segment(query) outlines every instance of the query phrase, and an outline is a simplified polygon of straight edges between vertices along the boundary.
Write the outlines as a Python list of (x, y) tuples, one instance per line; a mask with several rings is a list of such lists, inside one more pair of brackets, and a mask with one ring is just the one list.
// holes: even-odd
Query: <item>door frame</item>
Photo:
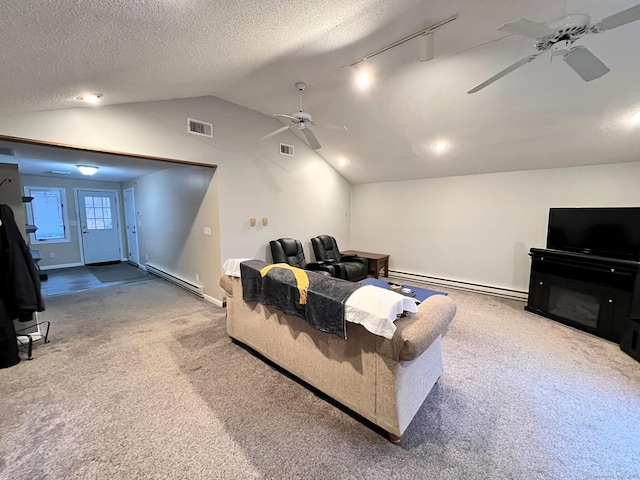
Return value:
[(116, 218), (118, 223), (119, 236), (120, 260), (125, 261), (128, 259), (123, 258), (124, 247), (123, 242), (123, 229), (119, 226), (123, 225), (121, 207), (122, 203), (120, 197), (120, 190), (118, 189), (95, 188), (89, 187), (73, 187), (74, 195), (74, 199), (76, 210), (77, 233), (79, 242), (80, 261), (82, 265), (86, 265), (84, 255), (84, 247), (82, 239), (80, 207), (78, 199), (78, 191), (82, 190), (87, 191), (109, 192), (115, 194), (116, 202), (116, 208), (117, 214)]
[(135, 227), (136, 231), (134, 238), (135, 240), (135, 259), (130, 259), (126, 254), (128, 262), (134, 262), (140, 268), (140, 256), (139, 249), (138, 232), (137, 217), (135, 205), (135, 188), (133, 187), (123, 188), (123, 203), (122, 208), (124, 217), (125, 235), (127, 239), (127, 253), (131, 253), (131, 245), (129, 245), (129, 237), (127, 229), (128, 227), (126, 210), (126, 193), (131, 190), (131, 199), (133, 211), (133, 226)]

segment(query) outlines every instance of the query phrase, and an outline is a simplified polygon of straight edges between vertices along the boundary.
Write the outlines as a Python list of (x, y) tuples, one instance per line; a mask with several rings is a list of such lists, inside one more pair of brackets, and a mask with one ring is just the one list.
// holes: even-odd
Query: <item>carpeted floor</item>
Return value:
[(235, 479), (240, 478), (301, 479), (631, 479), (640, 477), (640, 364), (621, 351), (617, 345), (524, 311), (521, 302), (451, 290), (448, 295), (458, 304), (458, 314), (443, 342), (445, 372), (397, 446), (230, 341), (225, 333), (223, 310), (167, 282), (154, 280), (50, 298), (42, 318), (52, 321), (51, 344), (36, 346), (34, 360), (0, 371), (0, 479)]

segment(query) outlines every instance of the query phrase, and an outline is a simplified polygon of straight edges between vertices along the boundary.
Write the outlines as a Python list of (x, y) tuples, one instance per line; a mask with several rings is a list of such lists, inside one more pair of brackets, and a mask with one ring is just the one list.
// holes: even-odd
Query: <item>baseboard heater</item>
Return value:
[(145, 265), (148, 272), (160, 277), (177, 285), (201, 297), (204, 297), (205, 289), (204, 291), (204, 286), (197, 284), (173, 274), (166, 271), (155, 265), (147, 263)]
[(400, 279), (415, 280), (440, 286), (447, 287), (478, 293), (518, 300), (522, 300), (526, 301), (528, 297), (528, 292), (508, 289), (454, 280), (446, 279), (424, 275), (398, 271), (390, 270), (389, 275)]

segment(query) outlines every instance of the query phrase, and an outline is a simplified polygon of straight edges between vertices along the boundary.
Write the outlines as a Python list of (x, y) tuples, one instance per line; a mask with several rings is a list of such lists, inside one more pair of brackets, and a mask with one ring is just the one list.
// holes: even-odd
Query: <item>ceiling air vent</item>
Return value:
[(284, 155), (293, 156), (294, 156), (294, 146), (281, 143), (280, 144), (280, 153)]
[(213, 124), (200, 121), (189, 118), (187, 119), (188, 127), (188, 132), (194, 134), (213, 138)]

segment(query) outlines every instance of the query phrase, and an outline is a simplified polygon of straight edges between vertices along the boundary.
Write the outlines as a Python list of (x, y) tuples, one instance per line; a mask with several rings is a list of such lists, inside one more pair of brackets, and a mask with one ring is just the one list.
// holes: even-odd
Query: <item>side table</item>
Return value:
[(384, 266), (384, 271), (383, 276), (388, 278), (389, 274), (389, 254), (380, 254), (360, 251), (354, 250), (347, 250), (340, 253), (343, 255), (356, 255), (360, 257), (364, 258), (368, 260), (369, 267), (370, 269), (373, 263), (374, 273), (374, 277), (378, 280), (381, 266)]

